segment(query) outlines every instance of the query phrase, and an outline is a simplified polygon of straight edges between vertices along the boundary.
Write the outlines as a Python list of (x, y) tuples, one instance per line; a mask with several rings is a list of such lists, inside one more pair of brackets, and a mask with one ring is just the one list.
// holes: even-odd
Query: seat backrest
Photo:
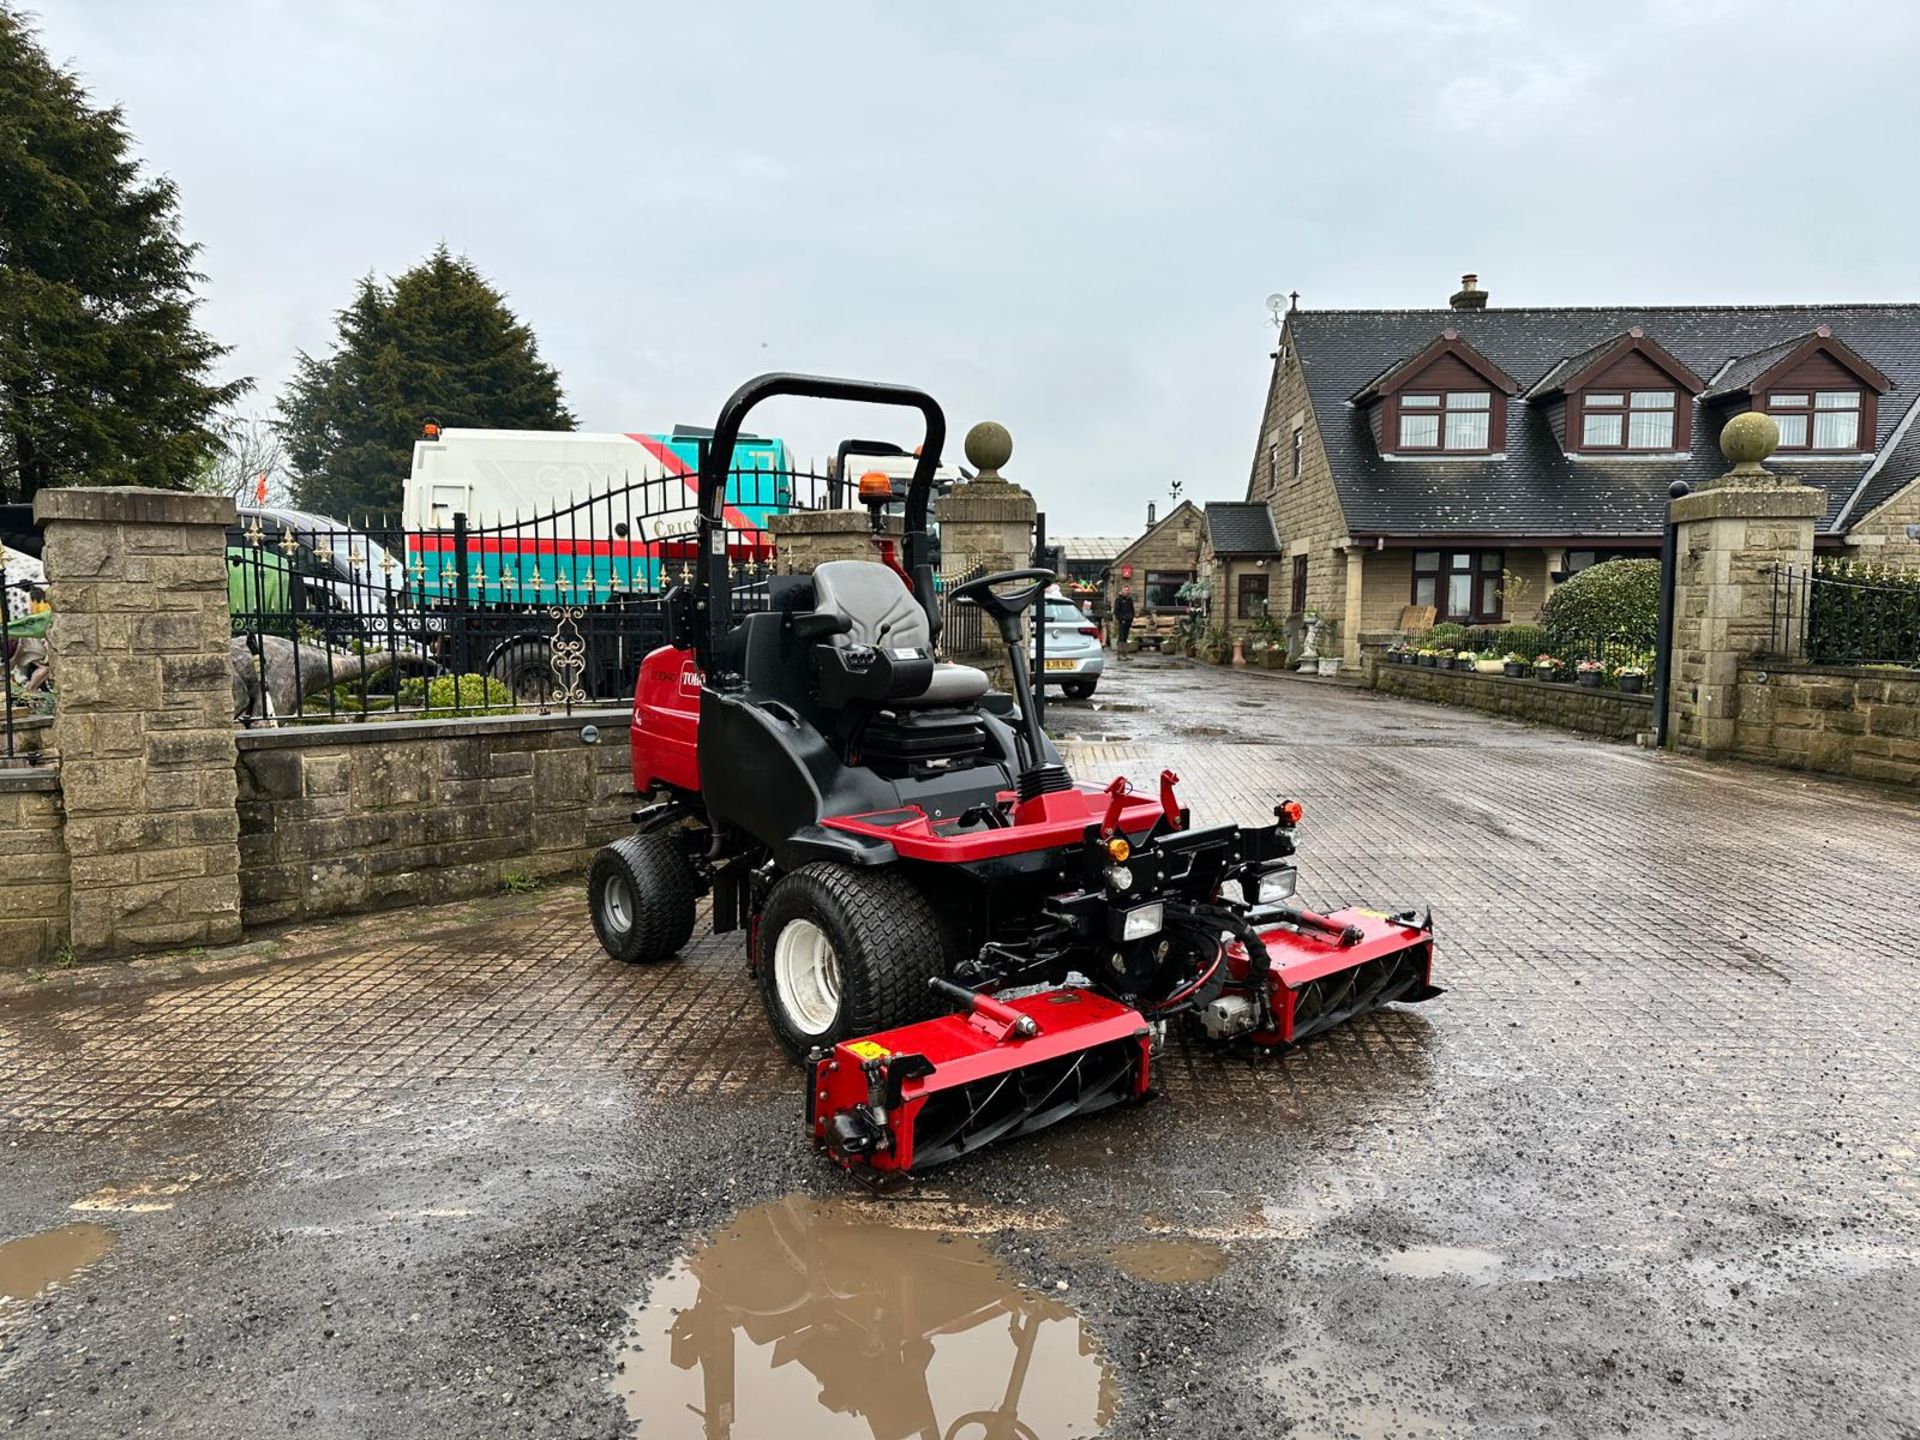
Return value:
[(835, 645), (884, 645), (895, 648), (930, 648), (931, 636), (926, 614), (916, 598), (896, 573), (881, 563), (861, 561), (832, 561), (820, 565), (812, 572), (815, 610), (836, 612), (852, 621), (852, 631), (834, 638)]

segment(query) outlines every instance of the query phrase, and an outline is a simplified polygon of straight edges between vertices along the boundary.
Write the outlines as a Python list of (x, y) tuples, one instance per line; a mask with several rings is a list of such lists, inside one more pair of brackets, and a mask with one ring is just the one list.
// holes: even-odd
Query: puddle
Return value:
[(75, 1223), (0, 1244), (0, 1319), (4, 1319), (9, 1309), (37, 1298), (51, 1286), (63, 1282), (104, 1256), (114, 1244), (112, 1232), (101, 1226), (88, 1223)]
[(1486, 1284), (1492, 1281), (1503, 1263), (1502, 1257), (1488, 1250), (1467, 1247), (1417, 1246), (1385, 1256), (1383, 1267), (1387, 1274), (1423, 1279), (1464, 1279), (1473, 1284)]
[(1132, 1242), (1115, 1247), (1106, 1257), (1114, 1267), (1137, 1279), (1159, 1283), (1196, 1283), (1214, 1279), (1226, 1269), (1228, 1255), (1219, 1244), (1206, 1241), (1169, 1239)]
[(1017, 1435), (1029, 1440), (1097, 1436), (1111, 1416), (1116, 1392), (1106, 1366), (1074, 1311), (1050, 1295), (1019, 1289), (976, 1237), (894, 1226), (874, 1217), (875, 1207), (794, 1198), (751, 1209), (655, 1282), (647, 1303), (633, 1307), (615, 1384), (638, 1435), (650, 1440), (780, 1436), (785, 1440), (857, 1440), (928, 1435), (963, 1440)]

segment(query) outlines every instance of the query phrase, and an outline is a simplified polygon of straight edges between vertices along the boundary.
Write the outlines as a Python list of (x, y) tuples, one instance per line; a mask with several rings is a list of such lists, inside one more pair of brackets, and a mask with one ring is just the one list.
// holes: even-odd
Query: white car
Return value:
[(1036, 679), (1044, 685), (1061, 687), (1068, 698), (1083, 699), (1092, 696), (1105, 666), (1099, 626), (1056, 587), (1046, 592), (1040, 613), (1045, 627), (1044, 662), (1036, 665)]

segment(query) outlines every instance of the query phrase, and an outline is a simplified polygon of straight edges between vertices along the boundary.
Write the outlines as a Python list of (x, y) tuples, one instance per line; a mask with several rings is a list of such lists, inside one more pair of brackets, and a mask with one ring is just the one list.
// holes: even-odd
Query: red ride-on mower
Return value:
[[(1276, 803), (1272, 825), (1192, 827), (1170, 771), (1144, 796), (1119, 779), (1103, 787), (1075, 785), (1037, 719), (1020, 621), (1057, 577), (1039, 569), (988, 575), (948, 590), (948, 601), (979, 606), (1004, 638), (1014, 695), (990, 694), (986, 674), (936, 657), (941, 621), (928, 554), (927, 500), (946, 435), (943, 413), (928, 395), (906, 387), (773, 373), (744, 384), (722, 408), (699, 477), (699, 577), (667, 596), (671, 643), (643, 661), (631, 730), (639, 831), (597, 855), (588, 882), (593, 925), (609, 954), (641, 964), (668, 960), (690, 939), (698, 897), (709, 893), (715, 933), (746, 931), (749, 961), (778, 1041), (807, 1067), (809, 1135), (838, 1163), (865, 1173), (921, 1171), (1001, 1139), (1147, 1095), (1155, 1041), (1176, 1016), (1210, 1039), (1284, 1046), (1384, 1004), (1433, 996), (1431, 919), (1351, 909), (1322, 916), (1294, 905), (1296, 803)], [(926, 428), (904, 507), (903, 561), (884, 543), (875, 561), (836, 561), (771, 582), (765, 611), (733, 614), (722, 505), (735, 438), (754, 405), (779, 394), (902, 406), (920, 411)]]

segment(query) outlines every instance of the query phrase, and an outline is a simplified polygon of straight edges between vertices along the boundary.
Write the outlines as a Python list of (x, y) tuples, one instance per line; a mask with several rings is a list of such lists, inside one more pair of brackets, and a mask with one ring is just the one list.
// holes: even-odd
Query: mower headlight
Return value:
[(1123, 912), (1120, 940), (1127, 941), (1144, 939), (1158, 933), (1162, 929), (1164, 918), (1164, 903), (1154, 902), (1149, 904), (1138, 906)]
[(1131, 870), (1124, 865), (1115, 864), (1106, 871), (1105, 878), (1108, 887), (1116, 892), (1124, 892), (1132, 888), (1133, 878)]
[(1292, 868), (1284, 868), (1263, 873), (1258, 880), (1258, 904), (1276, 904), (1295, 896), (1297, 888), (1297, 871)]

